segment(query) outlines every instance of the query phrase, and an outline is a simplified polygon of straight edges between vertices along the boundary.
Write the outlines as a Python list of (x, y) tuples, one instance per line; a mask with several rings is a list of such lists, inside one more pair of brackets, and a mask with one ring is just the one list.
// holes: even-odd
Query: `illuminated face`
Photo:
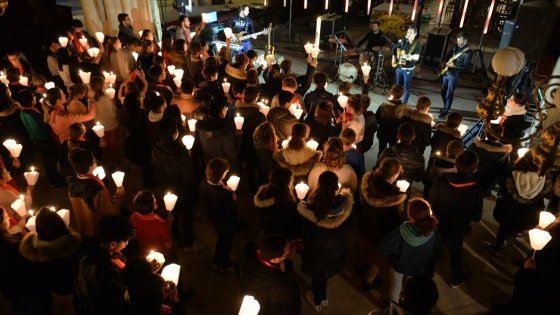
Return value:
[(16, 55), (8, 55), (7, 57), (9, 61), (13, 67), (19, 67), (20, 62), (19, 61), (19, 57)]
[(132, 25), (132, 21), (130, 17), (128, 15), (123, 22), (123, 25), (127, 27), (130, 27)]
[(182, 25), (185, 28), (190, 28), (190, 20), (188, 17), (184, 19)]
[(116, 39), (113, 45), (114, 48), (116, 49), (120, 49), (122, 46), (122, 44), (120, 40), (118, 39)]
[(411, 42), (414, 41), (414, 40), (416, 36), (416, 30), (414, 29), (408, 29), (406, 35), (406, 37), (410, 43)]
[(375, 33), (377, 33), (379, 30), (379, 25), (377, 23), (373, 23), (371, 26), (371, 30)]
[(467, 43), (467, 39), (463, 37), (457, 37), (457, 42), (458, 46), (462, 46), (466, 44)]
[(245, 7), (243, 11), (242, 12), (245, 17), (249, 15), (249, 7)]

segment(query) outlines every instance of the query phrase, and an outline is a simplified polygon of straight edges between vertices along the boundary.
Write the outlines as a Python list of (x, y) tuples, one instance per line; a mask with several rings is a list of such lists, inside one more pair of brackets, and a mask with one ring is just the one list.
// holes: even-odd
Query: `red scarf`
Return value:
[(281, 267), (275, 264), (271, 264), (271, 263), (263, 259), (262, 254), (260, 250), (257, 250), (256, 255), (256, 256), (260, 263), (270, 269), (281, 271), (282, 271)]

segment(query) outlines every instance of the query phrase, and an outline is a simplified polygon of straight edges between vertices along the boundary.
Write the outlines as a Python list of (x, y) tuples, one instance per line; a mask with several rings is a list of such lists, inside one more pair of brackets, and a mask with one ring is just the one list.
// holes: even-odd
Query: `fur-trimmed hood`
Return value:
[(374, 178), (374, 184), (371, 188), (369, 182), (371, 176), (375, 176), (371, 172), (367, 172), (362, 178), (361, 187), (362, 196), (366, 203), (375, 208), (382, 208), (398, 206), (402, 207), (407, 197), (407, 193), (402, 193), (397, 187), (386, 182), (381, 178), (378, 179)]
[[(534, 192), (531, 195), (534, 197), (529, 199), (525, 198), (529, 194), (527, 191), (519, 192), (518, 188), (522, 186), (519, 182), (519, 175), (516, 182), (516, 178), (513, 173), (512, 176), (508, 177), (506, 181), (505, 187), (509, 195), (517, 202), (523, 204), (529, 204), (539, 200), (543, 198), (547, 195), (550, 190), (552, 183), (551, 177), (547, 174), (544, 180), (544, 184), (541, 189), (538, 193)], [(528, 187), (531, 188), (535, 187)]]
[(459, 130), (456, 128), (452, 128), (448, 126), (444, 123), (438, 123), (435, 127), (436, 131), (444, 133), (454, 137), (458, 139), (461, 139), (461, 135)]
[(408, 107), (404, 104), (394, 104), (389, 102), (385, 102), (379, 106), (378, 111), (380, 111), (382, 119), (401, 119), (403, 116)]
[(352, 211), (354, 202), (352, 193), (347, 189), (342, 189), (340, 194), (344, 199), (344, 203), (341, 210), (337, 215), (329, 216), (322, 220), (318, 220), (314, 213), (312, 209), (308, 208), (309, 204), (305, 202), (300, 202), (297, 208), (298, 212), (302, 217), (320, 227), (327, 229), (335, 229), (342, 225), (350, 216)]
[(254, 205), (258, 208), (267, 208), (273, 206), (275, 203), (275, 199), (274, 197), (270, 198), (266, 198), (262, 199), (262, 197), (263, 193), (267, 186), (268, 185), (264, 185), (259, 188), (257, 192), (254, 196)]
[(289, 148), (286, 148), (274, 153), (274, 158), (280, 166), (290, 168), (292, 171), (294, 176), (303, 176), (308, 174), (311, 170), (315, 164), (319, 162), (322, 156), (323, 152), (313, 150), (305, 146), (302, 150), (293, 150)]
[[(401, 112), (402, 110), (402, 116), (407, 117), (412, 120), (418, 122), (430, 125), (430, 127), (433, 121), (433, 120), (432, 116), (427, 113), (424, 113), (410, 107), (406, 106), (400, 106), (397, 108), (397, 112)], [(397, 113), (398, 117), (399, 113)], [(400, 108), (405, 107), (402, 109)]]
[(225, 69), (225, 73), (229, 76), (235, 79), (242, 81), (246, 81), (247, 79), (245, 71), (244, 71), (240, 69), (236, 68), (230, 64), (227, 64)]
[(75, 254), (80, 248), (82, 242), (81, 237), (77, 234), (72, 233), (58, 238), (52, 241), (39, 240), (37, 232), (29, 232), (20, 244), (19, 250), (21, 255), (26, 259), (33, 262), (49, 262), (55, 260), (67, 258)]
[(513, 148), (511, 144), (507, 144), (493, 145), (489, 143), (484, 141), (477, 137), (474, 141), (474, 145), (479, 149), (487, 151), (491, 153), (498, 153), (507, 154), (511, 153)]
[(12, 102), (11, 104), (7, 105), (6, 104), (6, 108), (2, 110), (0, 110), (0, 117), (5, 117), (9, 116), (13, 114), (18, 110), (22, 108), (20, 104), (17, 102)]

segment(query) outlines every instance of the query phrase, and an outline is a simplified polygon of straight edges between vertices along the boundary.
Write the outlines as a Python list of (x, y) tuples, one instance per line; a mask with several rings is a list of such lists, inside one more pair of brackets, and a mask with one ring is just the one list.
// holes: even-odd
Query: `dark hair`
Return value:
[(425, 199), (418, 197), (411, 199), (408, 203), (407, 208), (407, 212), (410, 223), (419, 228), (421, 233), (425, 236), (427, 236), (433, 231), (434, 231), (439, 222), (432, 214), (432, 211), (429, 203)]
[[(127, 291), (128, 293), (131, 313), (140, 315), (157, 314), (161, 314), (162, 304), (165, 303), (164, 289), (166, 284), (163, 278), (159, 275), (152, 272), (150, 264), (145, 259), (137, 258), (128, 262), (124, 273), (127, 281)], [(130, 271), (131, 268), (136, 269), (135, 271)], [(137, 264), (141, 266), (136, 266)]]
[(186, 41), (183, 39), (176, 39), (173, 45), (173, 50), (181, 52), (185, 52), (185, 47)]
[(306, 139), (308, 138), (309, 134), (309, 126), (306, 124), (297, 122), (292, 125), (291, 134), (291, 139), (290, 139), (288, 144), (288, 148), (295, 150), (300, 150), (306, 147)]
[(181, 92), (187, 94), (192, 94), (192, 93), (194, 90), (194, 83), (192, 79), (188, 78), (184, 78), (182, 81), (180, 88), (181, 88)]
[(528, 172), (539, 172), (539, 167), (535, 164), (533, 156), (531, 152), (532, 151), (528, 151), (522, 158), (515, 162), (514, 167), (515, 171), (520, 171), (525, 173)]
[(259, 82), (258, 78), (259, 74), (257, 70), (255, 69), (251, 69), (246, 72), (247, 84), (247, 85), (251, 85), (258, 86)]
[(259, 197), (263, 199), (275, 198), (275, 204), (291, 204), (295, 206), (297, 202), (293, 192), (293, 187), (290, 186), (291, 181), (293, 178), (293, 173), (289, 168), (279, 167), (272, 170), (269, 175), (269, 183), (263, 187)]
[(218, 73), (218, 68), (212, 65), (205, 65), (202, 71), (202, 75), (205, 80), (209, 80), (215, 75)]
[(120, 215), (106, 215), (101, 217), (99, 221), (97, 233), (97, 237), (99, 241), (103, 244), (107, 245), (113, 242), (124, 242), (129, 240), (134, 237), (134, 229), (130, 221), (126, 218)]
[(180, 15), (178, 19), (178, 23), (180, 24), (187, 18), (189, 17), (186, 15)]
[(521, 106), (526, 106), (527, 100), (527, 96), (523, 93), (521, 93), (517, 92), (512, 95), (512, 97), (515, 103), (519, 104)]
[(288, 240), (284, 236), (277, 234), (272, 234), (265, 237), (261, 243), (260, 246), (261, 257), (266, 261), (269, 261), (275, 258), (279, 258), (283, 256), (285, 252), (285, 248), (288, 244)]
[(154, 202), (155, 198), (152, 192), (151, 192), (147, 190), (142, 190), (137, 193), (133, 199), (132, 203), (133, 203), (134, 210), (140, 213), (141, 214), (146, 215), (151, 213), (155, 210), (154, 207)]
[(452, 112), (448, 114), (446, 118), (446, 125), (451, 128), (458, 128), (461, 123), (463, 118), (461, 114), (456, 112)]
[(254, 86), (247, 86), (244, 91), (243, 93), (245, 102), (250, 103), (256, 101), (259, 95), (259, 88)]
[(62, 94), (61, 90), (57, 87), (53, 87), (55, 88), (48, 89), (45, 94), (46, 94), (45, 100), (47, 101), (48, 105), (53, 106), (55, 105), (58, 100), (62, 98)]
[(430, 276), (424, 275), (415, 275), (406, 282), (401, 292), (399, 300), (399, 305), (406, 311), (414, 314), (427, 315), (432, 313), (432, 309), (436, 304), (439, 297), (437, 286)]
[(34, 97), (35, 97), (33, 93), (30, 89), (21, 89), (15, 96), (15, 100), (20, 103), (23, 107), (32, 107), (35, 105), (34, 102)]
[(319, 124), (325, 126), (330, 126), (333, 113), (333, 104), (329, 101), (322, 101), (322, 102), (318, 104), (315, 110), (315, 121)]
[(252, 49), (248, 51), (247, 50), (246, 54), (248, 58), (252, 60), (253, 59), (258, 56), (258, 55), (255, 50)]
[(70, 151), (77, 148), (81, 148), (80, 143), (80, 138), (85, 134), (86, 130), (85, 126), (82, 123), (78, 122), (74, 123), (69, 126), (68, 137), (67, 144), (69, 152)]
[(117, 15), (117, 19), (120, 25), (121, 24), (125, 21), (128, 16), (129, 15), (125, 13), (121, 13)]
[(380, 26), (380, 22), (377, 20), (375, 20), (371, 22), (370, 25), (376, 24), (376, 25)]
[(172, 139), (174, 136), (178, 131), (177, 123), (175, 119), (167, 117), (167, 118), (162, 119), (159, 123), (159, 133), (163, 140), (164, 139)]
[(339, 92), (342, 94), (349, 93), (352, 87), (352, 83), (348, 82), (341, 82), (339, 85)]
[(465, 32), (459, 32), (456, 36), (456, 38), (459, 38), (468, 39), (468, 34)]
[(347, 105), (348, 107), (352, 108), (355, 112), (357, 114), (361, 113), (361, 108), (362, 110), (361, 103), (361, 95), (352, 95), (348, 98)]
[(104, 88), (105, 81), (103, 77), (97, 76), (95, 76), (91, 78), (90, 83), (90, 87), (94, 92), (95, 95), (94, 98), (97, 102), (99, 100), (101, 96), (105, 95)]
[(126, 43), (126, 46), (140, 46), (141, 48), (141, 43), (139, 39), (135, 37), (132, 37), (131, 39), (130, 37)]
[(164, 73), (164, 70), (162, 66), (158, 65), (152, 65), (148, 71), (148, 74), (151, 80), (157, 82), (162, 74)]
[(399, 99), (403, 96), (404, 92), (404, 87), (401, 85), (393, 84), (390, 90), (390, 94), (393, 98), (394, 99)]
[(284, 87), (285, 87), (293, 89), (297, 89), (298, 85), (296, 79), (292, 76), (287, 76), (283, 78), (281, 83), (283, 88)]
[(290, 59), (284, 59), (280, 64), (280, 69), (286, 74), (290, 72), (292, 65), (292, 60)]
[(354, 130), (351, 128), (346, 128), (342, 130), (340, 137), (342, 141), (342, 143), (346, 146), (350, 146), (353, 144), (354, 144), (356, 138), (356, 134)]
[(200, 42), (198, 42), (194, 41), (196, 42), (191, 42), (191, 44), (189, 46), (189, 51), (191, 54), (192, 55), (199, 55), (202, 50), (202, 46)]
[(90, 168), (94, 163), (94, 158), (93, 154), (89, 151), (81, 148), (77, 148), (69, 152), (68, 157), (70, 163), (74, 171), (78, 174), (88, 174)]
[(430, 107), (431, 105), (431, 101), (429, 97), (425, 96), (420, 96), (417, 101), (416, 105), (416, 109), (419, 110), (425, 110), (425, 109)]
[(498, 138), (503, 136), (505, 130), (503, 126), (498, 124), (492, 124), (491, 126), (492, 132), (486, 134), (486, 137), (491, 140), (498, 140)]
[(69, 235), (70, 233), (66, 225), (61, 217), (54, 211), (52, 211), (46, 207), (41, 208), (36, 217), (36, 232), (39, 239), (45, 241), (52, 241), (57, 239), (63, 236)]
[(212, 183), (217, 184), (221, 180), (223, 176), (229, 169), (229, 165), (228, 161), (222, 158), (214, 158), (209, 161), (206, 166), (205, 173), (206, 179)]
[(232, 65), (233, 67), (238, 68), (249, 62), (249, 58), (244, 54), (239, 54), (235, 56), (234, 62)]
[(73, 85), (69, 87), (70, 95), (69, 94), (69, 99), (72, 99), (76, 97), (86, 93), (87, 91), (87, 87), (85, 84), (81, 84), (77, 83), (78, 84), (73, 84)]
[(73, 19), (71, 23), (71, 27), (74, 28), (80, 27), (81, 28), (83, 27), (83, 23), (79, 20), (77, 19)]
[(220, 115), (223, 109), (227, 106), (224, 100), (220, 98), (216, 99), (213, 99), (209, 107), (209, 112), (210, 116), (216, 118), (220, 118)]
[(458, 174), (459, 173), (470, 175), (474, 173), (477, 170), (479, 159), (478, 155), (474, 152), (466, 150), (458, 154), (455, 161), (455, 165)]
[(338, 190), (338, 176), (334, 172), (328, 171), (324, 171), (319, 177), (318, 184), (314, 191), (311, 193), (310, 198), (311, 207), (316, 217), (319, 221), (325, 219), (328, 213), (331, 208), (335, 203), (336, 193)]
[(161, 96), (156, 94), (150, 95), (152, 93), (147, 93), (144, 102), (146, 108), (150, 111), (156, 112), (160, 112), (161, 108), (165, 103), (165, 99)]
[(342, 141), (340, 138), (330, 138), (326, 143), (323, 150), (324, 154), (323, 153), (322, 161), (328, 168), (337, 169), (342, 168), (345, 164), (345, 154)]
[(15, 82), (19, 82), (21, 76), (19, 70), (15, 68), (8, 68), (6, 71), (6, 79), (11, 83)]
[(246, 86), (245, 82), (237, 80), (236, 80), (231, 83), (231, 91), (233, 94), (234, 95), (242, 94)]
[(464, 146), (463, 142), (460, 140), (456, 139), (449, 142), (446, 147), (446, 156), (449, 158), (454, 158), (461, 152), (465, 149)]
[[(382, 177), (384, 179), (388, 179), (400, 173), (402, 169), (401, 165), (397, 158), (389, 157), (385, 157), (381, 162), (379, 166), (374, 170), (374, 175)], [(374, 176), (370, 176), (370, 180), (372, 180)], [(369, 186), (373, 189), (373, 184)]]
[(326, 83), (327, 83), (327, 77), (325, 73), (321, 72), (316, 72), (313, 77), (313, 80), (316, 85), (320, 88), (324, 88)]
[(366, 112), (371, 103), (371, 98), (366, 94), (361, 94), (360, 102), (361, 108), (361, 112)]
[(414, 126), (409, 123), (402, 123), (399, 127), (398, 129), (397, 136), (401, 143), (406, 144), (411, 144), (414, 140), (416, 135), (415, 134)]

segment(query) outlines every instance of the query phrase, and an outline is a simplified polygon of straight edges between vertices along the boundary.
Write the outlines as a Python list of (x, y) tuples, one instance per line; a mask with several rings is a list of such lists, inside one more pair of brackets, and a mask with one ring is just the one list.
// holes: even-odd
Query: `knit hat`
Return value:
[(63, 236), (71, 234), (60, 216), (54, 211), (52, 211), (47, 208), (42, 208), (39, 212), (36, 217), (36, 232), (40, 240), (51, 241)]

